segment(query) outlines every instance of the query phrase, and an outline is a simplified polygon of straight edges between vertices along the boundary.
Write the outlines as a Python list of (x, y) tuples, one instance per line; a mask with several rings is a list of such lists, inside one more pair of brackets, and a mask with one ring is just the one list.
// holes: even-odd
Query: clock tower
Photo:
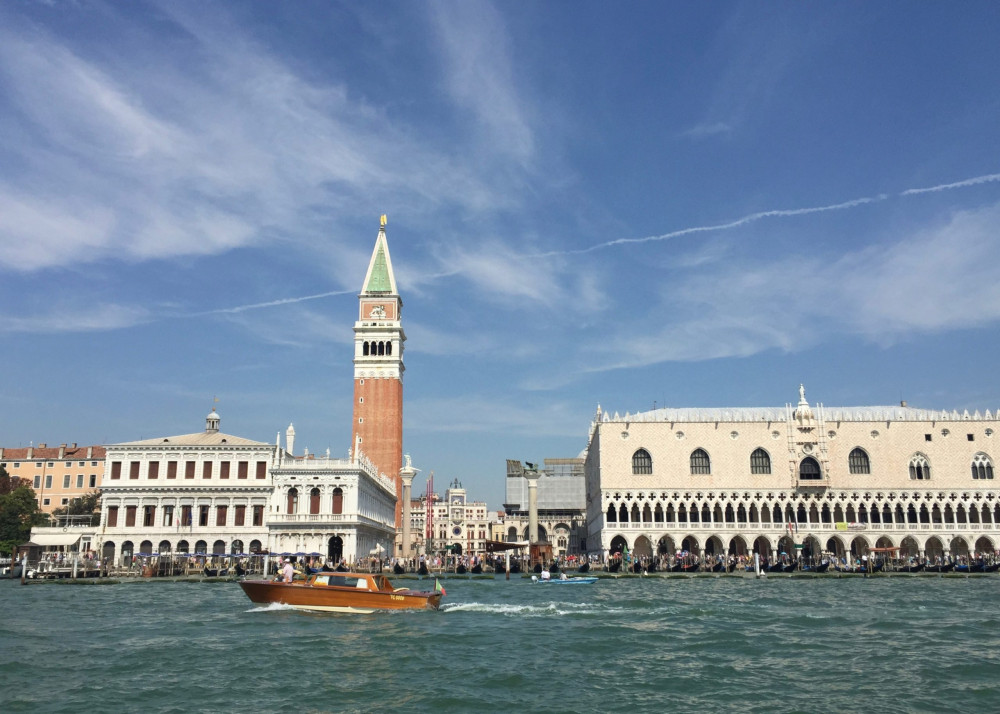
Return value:
[(400, 474), (402, 464), (403, 352), (405, 337), (400, 320), (402, 302), (397, 290), (385, 232), (386, 217), (382, 216), (380, 228), (359, 299), (359, 317), (354, 327), (355, 340), (354, 369), (354, 396), (352, 438), (353, 452), (365, 454), (377, 468), (395, 483), (397, 496), (395, 519), (397, 531), (401, 525), (402, 484)]

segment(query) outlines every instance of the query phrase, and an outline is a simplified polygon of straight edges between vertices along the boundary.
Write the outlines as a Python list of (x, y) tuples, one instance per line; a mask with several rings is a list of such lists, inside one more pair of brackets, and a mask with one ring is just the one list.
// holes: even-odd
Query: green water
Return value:
[(911, 711), (1000, 712), (1000, 577), (959, 578), (775, 579), (726, 578), (602, 580), (591, 586), (541, 586), (526, 580), (448, 580), (443, 610), (352, 615), (307, 614), (280, 607), (261, 608), (250, 603), (235, 583), (134, 582), (115, 585), (29, 585), (0, 580), (0, 710), (7, 712), (372, 711), (497, 712), (516, 711), (579, 712), (738, 711), (742, 712)]

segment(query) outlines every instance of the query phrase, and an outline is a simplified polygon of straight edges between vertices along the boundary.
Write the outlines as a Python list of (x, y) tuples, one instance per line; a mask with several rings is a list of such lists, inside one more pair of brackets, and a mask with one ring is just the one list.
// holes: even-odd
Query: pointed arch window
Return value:
[(705, 450), (699, 448), (692, 452), (690, 459), (691, 474), (702, 475), (711, 473), (711, 467), (709, 455)]
[(994, 476), (992, 463), (988, 456), (984, 453), (977, 453), (973, 459), (972, 464), (972, 479), (992, 480)]
[(768, 452), (761, 448), (757, 448), (752, 453), (750, 458), (751, 474), (771, 474), (771, 461)]
[(287, 514), (295, 514), (298, 510), (298, 490), (292, 487), (287, 494)]
[(807, 457), (800, 463), (799, 472), (799, 480), (820, 480), (822, 477), (820, 467), (817, 461), (811, 457)]
[(909, 463), (909, 474), (911, 480), (930, 480), (930, 465), (925, 455), (917, 453), (913, 456)]
[(869, 457), (865, 451), (860, 448), (854, 448), (849, 455), (849, 472), (852, 474), (871, 474)]
[(652, 462), (650, 454), (644, 449), (639, 449), (633, 454), (632, 461), (632, 468), (633, 474), (652, 474)]

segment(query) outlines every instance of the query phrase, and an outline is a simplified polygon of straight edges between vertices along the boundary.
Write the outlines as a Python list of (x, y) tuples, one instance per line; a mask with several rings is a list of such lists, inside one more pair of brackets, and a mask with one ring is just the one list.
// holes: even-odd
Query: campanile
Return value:
[(403, 351), (405, 336), (400, 319), (402, 303), (397, 290), (385, 232), (386, 218), (383, 214), (379, 231), (359, 299), (359, 317), (354, 327), (355, 341), (354, 370), (353, 449), (366, 455), (376, 467), (396, 484), (397, 499), (395, 520), (397, 529), (401, 526), (401, 508), (402, 486), (399, 472), (402, 465)]

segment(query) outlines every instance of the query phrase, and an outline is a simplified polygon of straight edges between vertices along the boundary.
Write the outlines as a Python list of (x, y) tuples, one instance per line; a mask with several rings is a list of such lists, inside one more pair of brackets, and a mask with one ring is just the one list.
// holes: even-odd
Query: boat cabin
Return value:
[(349, 573), (330, 572), (313, 575), (308, 581), (308, 585), (315, 587), (326, 587), (347, 588), (371, 591), (386, 591), (391, 592), (395, 590), (386, 577), (381, 575), (373, 575)]

